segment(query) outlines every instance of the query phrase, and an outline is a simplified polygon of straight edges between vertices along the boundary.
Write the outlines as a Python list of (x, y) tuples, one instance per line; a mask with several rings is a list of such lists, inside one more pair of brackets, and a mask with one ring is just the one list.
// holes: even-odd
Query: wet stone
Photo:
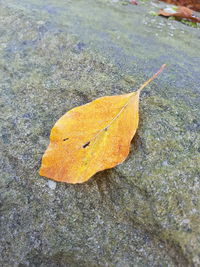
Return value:
[[(1, 34), (0, 51), (0, 84), (2, 98), (1, 127), (1, 192), (1, 266), (176, 266), (200, 266), (200, 213), (199, 154), (200, 135), (199, 131), (200, 75), (198, 50), (200, 52), (199, 28), (193, 28), (179, 22), (152, 16), (149, 11), (157, 12), (158, 3), (143, 1), (138, 5), (122, 5), (121, 1), (98, 0), (62, 1), (49, 0), (45, 1), (33, 0), (22, 1), (2, 0), (0, 6), (0, 30)], [(42, 156), (49, 142), (50, 131), (56, 120), (73, 107), (84, 104), (101, 96), (127, 93), (136, 89), (164, 63), (168, 64), (167, 68), (155, 81), (142, 92), (140, 104), (140, 124), (136, 135), (131, 145), (131, 151), (126, 161), (115, 168), (99, 173), (86, 183), (79, 185), (71, 185), (48, 180), (38, 174)]]

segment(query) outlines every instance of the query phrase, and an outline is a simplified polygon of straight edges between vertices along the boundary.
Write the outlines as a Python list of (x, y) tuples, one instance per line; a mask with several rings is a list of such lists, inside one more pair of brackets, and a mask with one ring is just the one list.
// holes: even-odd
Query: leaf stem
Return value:
[(148, 80), (143, 84), (141, 86), (137, 91), (140, 92), (152, 81), (163, 71), (166, 66), (166, 64), (163, 64), (159, 70)]
[(131, 93), (129, 94), (131, 95), (129, 99), (126, 104), (122, 107), (118, 114), (112, 119), (108, 125), (107, 125), (102, 129), (97, 132), (87, 143), (82, 145), (80, 148), (84, 148), (88, 146), (92, 141), (96, 139), (96, 138), (101, 132), (105, 131), (105, 129), (109, 128), (114, 121), (118, 118), (128, 105), (134, 95), (137, 93), (139, 94), (141, 90), (145, 87), (152, 81), (163, 71), (166, 66), (166, 64), (163, 64), (159, 70), (148, 80), (143, 84), (141, 86), (138, 90)]

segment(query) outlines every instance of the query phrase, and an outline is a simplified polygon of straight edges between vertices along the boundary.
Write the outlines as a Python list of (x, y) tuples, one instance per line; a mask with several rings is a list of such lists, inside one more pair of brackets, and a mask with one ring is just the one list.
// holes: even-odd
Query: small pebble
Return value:
[(37, 24), (40, 25), (42, 25), (46, 23), (43, 21), (38, 21)]
[(190, 223), (190, 220), (189, 219), (185, 219), (180, 223), (182, 224), (186, 224)]
[(51, 180), (49, 180), (48, 183), (49, 188), (53, 190), (57, 189), (56, 188), (56, 182), (55, 182)]
[(163, 161), (162, 164), (164, 166), (168, 166), (168, 162), (167, 161)]

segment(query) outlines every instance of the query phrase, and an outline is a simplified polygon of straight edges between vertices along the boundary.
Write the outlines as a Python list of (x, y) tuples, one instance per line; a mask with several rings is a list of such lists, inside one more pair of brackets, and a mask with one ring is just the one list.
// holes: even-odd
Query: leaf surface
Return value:
[(194, 15), (194, 14), (193, 10), (190, 9), (186, 7), (185, 7), (180, 6), (176, 8), (176, 11), (169, 12), (169, 10), (161, 9), (160, 9), (158, 14), (162, 16), (169, 17), (173, 16), (174, 17), (178, 19), (180, 19), (184, 18), (196, 23), (200, 23), (200, 18)]
[(140, 91), (164, 69), (164, 64), (158, 72), (135, 92), (127, 94), (114, 96), (107, 96), (99, 98), (85, 105), (74, 108), (61, 117), (56, 123), (52, 129), (50, 137), (50, 143), (46, 151), (43, 156), (40, 171), (40, 175), (59, 181), (75, 184), (85, 182), (97, 172), (113, 167), (123, 162), (126, 158), (130, 149), (130, 143), (138, 127), (139, 117), (138, 112)]

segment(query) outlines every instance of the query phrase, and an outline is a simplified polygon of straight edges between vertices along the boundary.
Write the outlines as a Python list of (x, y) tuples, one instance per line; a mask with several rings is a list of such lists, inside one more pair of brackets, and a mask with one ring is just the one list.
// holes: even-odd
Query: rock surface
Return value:
[[(1, 92), (3, 100), (1, 116), (1, 223), (1, 266), (179, 266), (200, 266), (200, 189), (199, 185), (200, 135), (199, 106), (200, 100), (199, 29), (190, 27), (179, 22), (151, 16), (149, 11), (158, 9), (157, 3), (141, 2), (139, 6), (123, 5), (121, 1), (89, 0), (69, 1), (9, 0), (0, 2), (0, 30), (1, 34), (0, 53), (0, 68)], [(72, 107), (86, 103), (100, 96), (126, 93), (136, 88), (157, 70), (163, 63), (167, 63), (168, 67), (163, 74), (142, 93), (140, 108), (140, 124), (139, 129), (132, 143), (131, 152), (127, 160), (116, 168), (99, 173), (88, 182), (81, 185), (55, 184), (38, 175), (42, 154), (47, 147), (50, 130), (58, 118)]]

